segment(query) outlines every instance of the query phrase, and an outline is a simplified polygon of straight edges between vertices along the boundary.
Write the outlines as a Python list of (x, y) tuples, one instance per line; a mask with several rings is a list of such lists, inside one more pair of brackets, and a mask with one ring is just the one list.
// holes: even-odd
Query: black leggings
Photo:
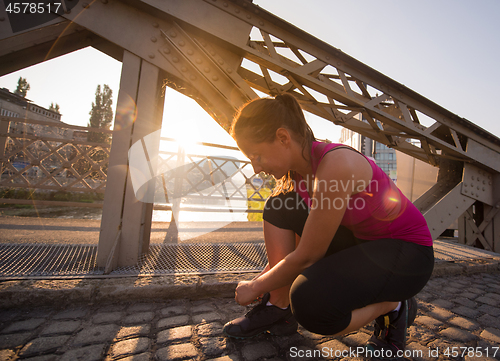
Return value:
[[(325, 335), (331, 335), (341, 332), (350, 324), (352, 311), (372, 304), (387, 301), (395, 302), (405, 300), (417, 294), (426, 284), (432, 273), (434, 262), (433, 248), (397, 239), (362, 240), (355, 238), (351, 231), (344, 227), (340, 226), (329, 247), (325, 257), (305, 270), (296, 278), (291, 287), (290, 298), (292, 311), (299, 323), (305, 328), (312, 332)], [(265, 205), (263, 219), (279, 228), (293, 230), (300, 237), (309, 212), (301, 197), (295, 191), (269, 198)]]

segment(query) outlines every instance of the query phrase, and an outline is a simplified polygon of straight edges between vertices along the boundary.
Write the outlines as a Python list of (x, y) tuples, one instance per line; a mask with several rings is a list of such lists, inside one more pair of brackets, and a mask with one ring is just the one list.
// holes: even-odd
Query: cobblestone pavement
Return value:
[[(336, 338), (319, 336), (300, 328), (298, 333), (285, 337), (280, 337), (264, 334), (249, 340), (236, 340), (225, 338), (221, 332), (224, 323), (242, 314), (247, 309), (238, 305), (230, 298), (213, 298), (193, 301), (186, 299), (152, 302), (114, 303), (60, 307), (1, 310), (0, 315), (0, 360), (13, 360), (24, 359), (34, 361), (67, 360), (121, 360), (125, 361), (166, 360), (228, 361), (297, 360), (366, 360), (365, 355), (358, 352), (368, 339), (372, 330), (371, 324), (358, 332)], [(500, 273), (481, 273), (477, 274), (432, 278), (422, 292), (418, 294), (419, 310), (414, 326), (410, 326), (406, 360), (489, 360), (500, 359)]]

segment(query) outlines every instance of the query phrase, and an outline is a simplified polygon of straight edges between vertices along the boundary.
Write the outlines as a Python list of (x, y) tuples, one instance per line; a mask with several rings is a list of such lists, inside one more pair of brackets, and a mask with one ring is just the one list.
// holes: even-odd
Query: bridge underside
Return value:
[[(151, 0), (133, 1), (106, 0), (78, 4), (52, 21), (26, 30), (13, 32), (7, 21), (0, 22), (0, 76), (90, 45), (123, 62), (107, 181), (114, 186), (106, 188), (96, 264), (110, 271), (114, 268), (135, 265), (148, 248), (153, 205), (136, 199), (128, 169), (128, 152), (132, 144), (161, 129), (163, 109), (163, 86), (169, 86), (194, 99), (227, 131), (236, 108), (258, 96), (256, 90), (272, 96), (285, 92), (293, 94), (306, 111), (354, 131), (439, 168), (437, 184), (414, 202), (425, 216), (434, 237), (439, 236), (454, 220), (459, 219), (459, 236), (462, 243), (481, 246), (489, 250), (500, 252), (500, 140), (469, 121), (459, 117), (413, 91), (297, 28), (246, 0)], [(159, 144), (159, 139), (152, 139), (152, 144)]]

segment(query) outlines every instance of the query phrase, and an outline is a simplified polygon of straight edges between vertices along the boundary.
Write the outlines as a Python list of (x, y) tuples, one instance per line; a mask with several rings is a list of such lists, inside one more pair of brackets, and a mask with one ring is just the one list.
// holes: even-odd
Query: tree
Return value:
[(30, 90), (30, 86), (26, 79), (26, 78), (19, 77), (18, 82), (18, 84), (16, 90), (15, 89), (14, 94), (16, 94), (25, 98), (27, 94), (28, 90)]
[[(90, 112), (90, 117), (88, 126), (93, 128), (110, 129), (111, 123), (113, 119), (112, 102), (112, 91), (108, 85), (104, 84), (102, 92), (100, 84), (97, 87), (95, 97), (95, 102), (92, 103), (92, 108)], [(92, 142), (100, 142), (102, 143), (111, 141), (109, 135), (104, 133), (90, 132), (88, 134), (88, 140)]]
[(51, 102), (51, 104), (49, 108), (49, 110), (57, 113), (60, 114), (60, 108), (59, 104), (56, 103), (55, 106), (53, 102)]

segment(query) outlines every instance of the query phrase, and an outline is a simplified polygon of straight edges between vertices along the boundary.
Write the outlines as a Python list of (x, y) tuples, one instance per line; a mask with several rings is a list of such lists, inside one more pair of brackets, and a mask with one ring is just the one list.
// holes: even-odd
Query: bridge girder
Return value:
[[(426, 217), (434, 237), (439, 236), (449, 223), (478, 203), (486, 205), (481, 225), (464, 222), (466, 229), (463, 234), (481, 233), (480, 242), (493, 250), (500, 251), (500, 230), (498, 212), (488, 210), (500, 208), (500, 139), (465, 119), (461, 118), (406, 87), (246, 0), (105, 0), (79, 5), (50, 24), (45, 24), (15, 35), (0, 22), (0, 61), (8, 63), (4, 70), (9, 72), (40, 60), (45, 50), (50, 58), (91, 44), (120, 60), (126, 51), (127, 58), (153, 68), (166, 79), (165, 85), (170, 86), (195, 99), (223, 128), (228, 129), (234, 112), (247, 101), (258, 96), (255, 90), (271, 95), (287, 92), (296, 96), (304, 109), (335, 124), (340, 125), (439, 168), (438, 184), (415, 202)], [(151, 89), (141, 91), (157, 97), (162, 88), (151, 80)], [(485, 183), (471, 190), (469, 178), (480, 176)], [(126, 192), (124, 188), (121, 196), (115, 194), (107, 203), (118, 204)], [(111, 232), (102, 234), (102, 242), (108, 242), (116, 227), (114, 220)], [(25, 56), (37, 46), (40, 50), (31, 57)], [(126, 175), (121, 174), (118, 184), (126, 183)], [(113, 141), (112, 154), (121, 151)], [(14, 60), (24, 57), (29, 59), (18, 63)], [(149, 120), (137, 118), (139, 124)], [(134, 138), (132, 129), (128, 136)]]

